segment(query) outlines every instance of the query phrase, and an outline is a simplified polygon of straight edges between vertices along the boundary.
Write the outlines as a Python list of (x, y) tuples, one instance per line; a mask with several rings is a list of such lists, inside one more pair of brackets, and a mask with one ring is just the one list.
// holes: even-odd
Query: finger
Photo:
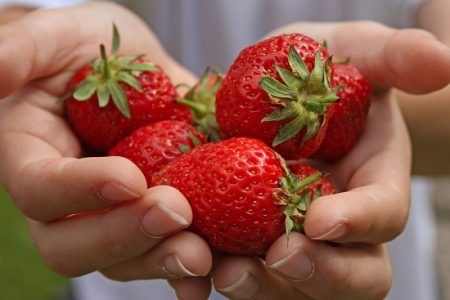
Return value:
[(410, 199), (410, 182), (411, 156), (408, 136), (397, 103), (387, 95), (373, 103), (365, 131), (360, 140), (348, 155), (330, 170), (330, 174), (340, 174), (336, 179), (346, 192), (322, 197), (314, 201), (308, 211), (305, 223), (306, 234), (312, 239), (342, 242), (358, 242), (377, 243), (389, 241), (397, 236), (403, 229), (407, 221)]
[(346, 299), (384, 299), (390, 287), (392, 279), (392, 272), (386, 250), (381, 246), (355, 245), (351, 247), (335, 247), (325, 243), (311, 240), (299, 233), (294, 233), (289, 236), (289, 240), (284, 236), (277, 240), (269, 249), (266, 259), (268, 268), (298, 290), (314, 299)]
[(208, 300), (211, 292), (211, 280), (209, 277), (203, 278), (205, 277), (189, 277), (170, 281), (171, 286), (175, 289), (178, 300)]
[(147, 186), (142, 173), (133, 163), (126, 159), (119, 157), (98, 157), (81, 159), (65, 158), (59, 158), (33, 162), (22, 167), (17, 173), (17, 178), (23, 179), (9, 186), (16, 203), (24, 214), (33, 219), (41, 221), (50, 221), (61, 218), (70, 214), (100, 210), (141, 197), (145, 192)]
[(79, 143), (62, 116), (63, 112), (62, 106), (58, 103), (56, 98), (44, 92), (33, 88), (28, 87), (21, 89), (12, 96), (0, 102), (0, 108), (2, 116), (0, 120), (0, 167), (0, 183), (8, 185), (9, 181), (17, 181), (23, 179), (17, 177), (17, 171), (21, 169), (24, 165), (37, 161), (58, 158), (62, 156), (69, 157), (79, 157), (81, 150)]
[[(156, 62), (171, 75), (180, 81), (180, 77), (194, 79), (193, 75), (180, 67), (166, 54), (153, 34), (148, 30), (146, 25), (135, 15), (121, 6), (106, 2), (95, 2), (87, 4), (60, 9), (44, 10), (37, 10), (28, 14), (24, 17), (0, 27), (0, 89), (0, 98), (10, 94), (26, 83), (39, 78), (43, 78), (58, 73), (64, 78), (62, 82), (59, 77), (51, 79), (60, 84), (45, 85), (52, 94), (61, 95), (65, 89), (67, 81), (74, 72), (95, 58), (99, 56), (99, 45), (104, 44), (109, 47), (112, 36), (112, 23), (115, 22), (119, 29), (123, 28), (120, 53), (135, 54), (147, 54), (148, 59)], [(11, 57), (20, 57), (20, 59), (11, 59)], [(134, 42), (139, 39), (139, 43)]]
[(63, 158), (63, 156), (74, 157), (78, 156), (80, 151), (78, 143), (59, 113), (55, 98), (31, 88), (22, 90), (6, 100), (1, 102), (0, 106), (4, 116), (0, 121), (0, 166), (1, 172), (0, 179), (19, 207), (28, 217), (43, 221), (48, 221), (60, 218), (72, 213), (102, 209), (112, 206), (119, 202), (137, 198), (145, 192), (146, 188), (145, 178), (140, 170), (132, 163), (122, 158), (89, 158), (85, 159)]
[(319, 41), (326, 40), (331, 54), (339, 58), (351, 57), (351, 63), (359, 67), (375, 86), (381, 89), (394, 87), (410, 93), (425, 93), (442, 88), (450, 83), (450, 50), (430, 33), (420, 29), (408, 29), (398, 30), (374, 22), (365, 21), (361, 22), (323, 23), (294, 23), (270, 34), (276, 34), (282, 32), (302, 32), (311, 36)]
[(63, 276), (70, 277), (86, 274), (96, 270), (103, 269), (115, 264), (132, 259), (145, 253), (161, 242), (163, 238), (187, 227), (192, 219), (192, 213), (188, 203), (181, 193), (171, 187), (160, 186), (149, 189), (141, 199), (102, 212), (72, 216), (62, 220), (49, 223), (43, 223), (35, 221), (29, 221), (29, 230), (32, 239), (44, 261), (55, 271)]
[(212, 254), (206, 242), (192, 232), (184, 231), (170, 236), (162, 242), (156, 247), (140, 256), (124, 262), (110, 266), (100, 271), (109, 278), (121, 281), (126, 281), (144, 279), (154, 279), (161, 278), (174, 280), (189, 277), (205, 277), (209, 272), (212, 265)]
[(219, 260), (214, 269), (213, 276), (213, 283), (218, 292), (229, 298), (238, 300), (243, 299), (258, 299), (262, 300), (281, 299), (293, 299), (306, 300), (311, 298), (302, 295), (282, 278), (272, 273), (267, 271), (265, 263), (261, 260), (257, 258), (248, 256), (242, 256), (240, 257), (225, 257)]

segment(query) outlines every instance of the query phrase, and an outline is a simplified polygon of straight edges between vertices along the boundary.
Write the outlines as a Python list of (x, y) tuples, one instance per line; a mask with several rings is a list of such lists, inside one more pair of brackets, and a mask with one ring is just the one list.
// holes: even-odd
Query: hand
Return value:
[(355, 147), (346, 157), (334, 164), (322, 166), (330, 172), (332, 178), (344, 192), (315, 200), (308, 211), (305, 226), (306, 236), (295, 232), (289, 236), (289, 241), (283, 236), (273, 244), (269, 250), (265, 261), (249, 257), (224, 257), (214, 268), (213, 280), (216, 289), (232, 299), (382, 299), (388, 292), (392, 279), (390, 261), (383, 243), (393, 239), (403, 230), (407, 220), (409, 205), (409, 185), (411, 162), (411, 150), (407, 131), (398, 106), (389, 87), (395, 87), (413, 93), (428, 92), (442, 87), (447, 84), (450, 77), (450, 52), (429, 34), (418, 30), (405, 30), (399, 31), (369, 22), (333, 24), (295, 24), (281, 29), (274, 34), (285, 32), (304, 32), (320, 41), (326, 39), (332, 54), (339, 59), (351, 55), (352, 62), (366, 74), (376, 89), (366, 128), (363, 135)]
[(100, 43), (110, 44), (112, 23), (116, 23), (122, 34), (122, 53), (146, 54), (149, 59), (158, 63), (176, 82), (193, 83), (196, 78), (171, 59), (141, 20), (120, 6), (104, 2), (96, 2), (76, 7), (56, 10), (37, 10), (16, 21), (0, 27), (0, 96), (8, 96), (0, 102), (0, 184), (4, 185), (28, 220), (30, 235), (44, 261), (59, 274), (66, 276), (77, 276), (99, 270), (112, 279), (127, 280), (150, 278), (162, 278), (175, 279), (180, 277), (209, 274), (212, 262), (211, 252), (204, 241), (190, 232), (182, 231), (191, 223), (192, 213), (186, 199), (177, 191), (168, 187), (157, 187), (147, 190), (144, 175), (130, 161), (116, 157), (81, 158), (81, 146), (65, 121), (63, 106), (58, 100), (74, 72), (97, 56)]

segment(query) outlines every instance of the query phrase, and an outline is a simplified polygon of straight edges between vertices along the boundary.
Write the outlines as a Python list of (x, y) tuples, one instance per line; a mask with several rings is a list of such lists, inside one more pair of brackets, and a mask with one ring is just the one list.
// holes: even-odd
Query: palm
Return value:
[[(80, 157), (80, 144), (64, 122), (64, 114), (63, 103), (57, 99), (66, 92), (67, 84), (76, 71), (100, 55), (99, 48), (100, 44), (110, 45), (112, 37), (112, 22), (117, 22), (122, 38), (119, 54), (145, 54), (147, 59), (156, 62), (166, 70), (175, 82), (192, 83), (194, 76), (174, 63), (142, 21), (133, 14), (116, 5), (101, 3), (95, 3), (78, 7), (73, 10), (46, 11), (36, 12), (29, 18), (29, 22), (35, 22), (31, 35), (17, 26), (5, 27), (5, 31), (16, 31), (23, 42), (31, 46), (20, 48), (21, 53), (15, 55), (31, 59), (31, 64), (13, 65), (18, 76), (3, 76), (4, 80), (0, 84), (0, 94), (6, 95), (29, 81), (28, 86), (19, 93), (11, 96), (11, 111), (7, 117), (19, 121), (25, 134), (40, 137), (40, 140), (30, 139), (30, 147), (39, 146), (53, 152), (57, 151), (61, 156)], [(43, 35), (49, 20), (61, 26), (54, 30), (49, 30)], [(13, 113), (20, 110), (20, 106), (29, 104), (30, 114)], [(48, 125), (52, 130), (44, 130), (40, 127), (34, 125), (43, 122)], [(14, 64), (14, 60), (8, 60), (0, 72), (10, 69), (7, 64)], [(46, 51), (32, 52), (39, 49)]]
[[(110, 44), (112, 22), (116, 23), (123, 38), (120, 53), (142, 54), (161, 65), (175, 82), (193, 83), (194, 77), (170, 58), (140, 20), (129, 12), (118, 6), (104, 2), (94, 3), (63, 10), (41, 11), (0, 29), (1, 48), (0, 55), (0, 97), (9, 96), (0, 103), (0, 181), (12, 195), (19, 207), (28, 218), (31, 236), (43, 258), (57, 272), (66, 276), (76, 276), (99, 270), (111, 278), (122, 280), (169, 278), (180, 293), (197, 300), (209, 295), (210, 281), (203, 277), (175, 280), (182, 277), (209, 274), (213, 258), (205, 242), (190, 232), (182, 231), (192, 221), (192, 213), (186, 200), (177, 190), (158, 186), (147, 191), (144, 175), (131, 162), (117, 157), (75, 158), (81, 156), (81, 146), (65, 121), (63, 105), (58, 99), (65, 91), (67, 83), (77, 70), (98, 56), (98, 44)], [(292, 26), (295, 30), (310, 34), (318, 40), (327, 39), (332, 53), (342, 58), (352, 53), (352, 60), (369, 78), (377, 90), (365, 131), (353, 151), (337, 163), (326, 166), (332, 177), (345, 192), (315, 200), (308, 211), (305, 226), (306, 235), (291, 234), (288, 248), (284, 236), (275, 242), (269, 251), (265, 263), (250, 257), (230, 257), (219, 260), (214, 273), (214, 284), (227, 295), (253, 297), (247, 292), (255, 292), (263, 299), (310, 297), (316, 299), (379, 298), (384, 296), (390, 283), (388, 259), (383, 247), (375, 244), (389, 240), (401, 231), (406, 222), (409, 199), (410, 147), (405, 126), (398, 108), (387, 87), (393, 86), (411, 92), (425, 92), (445, 86), (450, 68), (433, 69), (432, 61), (450, 63), (450, 58), (442, 47), (434, 46), (421, 34), (395, 34), (395, 30), (368, 23), (356, 24), (306, 24)], [(315, 264), (310, 275), (298, 280), (299, 262), (305, 262), (305, 257), (310, 257)], [(260, 283), (259, 290), (249, 289), (248, 278)], [(75, 212), (98, 212), (60, 220)], [(401, 64), (408, 59), (413, 62), (428, 60), (429, 64)], [(149, 212), (153, 213), (152, 226), (143, 221)], [(332, 247), (321, 240), (338, 242), (341, 247)], [(347, 45), (360, 45), (353, 54)], [(405, 58), (397, 61), (399, 52)], [(20, 62), (10, 57), (21, 57)]]
[[(416, 30), (397, 31), (371, 22), (355, 23), (293, 23), (270, 34), (300, 32), (308, 34), (317, 40), (327, 40), (330, 52), (338, 58), (351, 56), (351, 62), (359, 67), (373, 85), (376, 91), (365, 129), (359, 141), (347, 156), (335, 163), (319, 166), (328, 170), (332, 179), (336, 182), (343, 192), (333, 195), (322, 197), (314, 201), (308, 211), (305, 223), (306, 236), (294, 233), (290, 235), (288, 245), (285, 237), (281, 237), (269, 250), (265, 264), (250, 258), (223, 259), (216, 267), (214, 281), (216, 286), (229, 296), (238, 295), (249, 298), (259, 295), (262, 300), (280, 297), (280, 291), (286, 299), (320, 299), (324, 298), (343, 299), (378, 299), (384, 297), (390, 284), (390, 268), (385, 249), (381, 244), (392, 239), (402, 231), (406, 223), (409, 204), (409, 186), (411, 162), (411, 148), (406, 128), (401, 113), (389, 87), (394, 87), (413, 93), (423, 93), (446, 86), (449, 77), (447, 69), (436, 70), (423, 65), (421, 61), (450, 64), (450, 56), (438, 42), (431, 43), (427, 33)], [(322, 241), (336, 242), (332, 248)], [(305, 258), (309, 258), (314, 264), (308, 267)], [(255, 283), (262, 283), (255, 287)]]
[[(65, 93), (68, 82), (77, 70), (99, 56), (99, 45), (103, 43), (108, 46), (111, 40), (113, 22), (118, 26), (122, 37), (120, 54), (145, 54), (147, 59), (154, 61), (164, 69), (175, 83), (191, 83), (195, 80), (194, 76), (171, 59), (141, 20), (125, 9), (107, 2), (96, 2), (77, 7), (58, 10), (37, 11), (16, 22), (0, 28), (0, 36), (13, 34), (17, 37), (7, 43), (0, 59), (3, 63), (0, 72), (3, 79), (0, 84), (0, 96), (7, 96), (0, 104), (0, 157), (0, 180), (27, 218), (31, 237), (46, 262), (57, 272), (66, 276), (77, 276), (101, 269), (108, 277), (131, 280), (138, 277), (178, 278), (186, 270), (177, 268), (167, 275), (168, 269), (162, 268), (150, 275), (123, 271), (131, 266), (141, 266), (140, 260), (151, 258), (160, 262), (163, 258), (186, 243), (194, 247), (193, 253), (202, 252), (202, 261), (179, 256), (180, 261), (188, 260), (187, 267), (194, 272), (203, 274), (209, 272), (211, 266), (209, 249), (204, 242), (192, 234), (179, 232), (189, 225), (192, 215), (186, 200), (176, 191), (163, 186), (147, 190), (144, 176), (134, 164), (127, 160), (117, 157), (78, 158), (82, 156), (81, 145), (65, 121), (64, 105), (58, 98)], [(139, 223), (151, 209), (155, 216), (152, 221), (161, 222), (157, 225), (147, 225)], [(180, 235), (165, 242), (160, 238), (176, 234)], [(132, 202), (110, 211), (118, 202)], [(24, 58), (19, 63), (10, 57)], [(72, 216), (80, 211), (86, 214)], [(61, 221), (69, 214), (73, 217)], [(66, 240), (67, 234), (71, 235), (70, 241)]]

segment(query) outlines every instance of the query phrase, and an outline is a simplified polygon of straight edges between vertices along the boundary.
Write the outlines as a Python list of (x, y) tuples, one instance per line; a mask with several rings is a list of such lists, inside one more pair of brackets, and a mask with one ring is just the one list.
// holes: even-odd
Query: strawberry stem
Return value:
[(293, 186), (291, 191), (294, 193), (297, 193), (304, 188), (309, 185), (319, 180), (325, 176), (327, 174), (323, 172), (317, 172), (301, 180), (295, 180), (294, 182), (294, 186)]
[(206, 106), (206, 105), (186, 99), (181, 98), (177, 98), (173, 100), (175, 101), (173, 102), (184, 105), (192, 109), (192, 110), (199, 120), (200, 119), (204, 117), (208, 114), (208, 110)]
[(286, 235), (288, 236), (291, 231), (302, 231), (302, 228), (305, 216), (311, 202), (322, 195), (320, 191), (321, 187), (317, 185), (316, 190), (311, 198), (312, 189), (308, 187), (310, 185), (316, 182), (325, 176), (327, 174), (320, 171), (300, 180), (295, 175), (288, 172), (281, 180), (282, 191), (281, 195), (282, 199), (276, 199), (285, 206), (284, 210)]
[(104, 79), (108, 80), (109, 79), (112, 77), (110, 68), (109, 67), (108, 59), (106, 53), (105, 47), (102, 43), (100, 46), (100, 48), (101, 58), (103, 62), (103, 75)]

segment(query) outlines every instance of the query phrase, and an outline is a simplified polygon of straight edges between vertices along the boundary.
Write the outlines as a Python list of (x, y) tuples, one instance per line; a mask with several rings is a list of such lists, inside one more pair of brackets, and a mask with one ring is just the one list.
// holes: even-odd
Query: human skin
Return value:
[[(186, 199), (177, 191), (169, 187), (146, 188), (143, 174), (129, 161), (116, 157), (82, 158), (81, 146), (65, 121), (62, 104), (57, 101), (74, 72), (97, 56), (98, 45), (111, 40), (111, 22), (115, 21), (122, 34), (122, 53), (144, 53), (163, 67), (176, 83), (194, 83), (195, 77), (171, 58), (142, 21), (129, 11), (115, 4), (99, 2), (66, 9), (35, 11), (0, 28), (0, 96), (7, 96), (0, 103), (0, 180), (28, 220), (30, 235), (44, 261), (57, 273), (70, 277), (99, 271), (109, 278), (122, 281), (159, 278), (169, 279), (181, 299), (206, 299), (210, 292), (213, 254), (203, 239), (186, 230), (192, 219), (192, 213)], [(450, 76), (450, 54), (444, 46), (425, 32), (414, 30), (396, 30), (370, 22), (336, 24), (302, 24), (303, 32), (318, 38), (326, 37), (332, 53), (343, 55), (351, 51), (349, 45), (359, 45), (360, 49), (352, 54), (352, 60), (369, 78), (376, 89), (367, 126), (361, 139), (349, 155), (335, 164), (324, 166), (344, 192), (315, 200), (308, 213), (305, 226), (307, 236), (295, 233), (290, 235), (287, 248), (284, 236), (270, 248), (265, 262), (253, 257), (217, 257), (212, 274), (215, 287), (229, 298), (292, 299), (381, 299), (387, 292), (391, 283), (390, 263), (383, 243), (394, 238), (403, 230), (408, 216), (411, 149), (406, 127), (391, 87), (411, 93), (422, 93), (437, 90), (445, 86)], [(413, 64), (404, 64), (400, 57), (414, 54)], [(430, 75), (445, 79), (430, 82)], [(420, 60), (428, 60), (429, 68), (420, 64)], [(432, 64), (444, 66), (436, 72)], [(334, 241), (333, 246), (322, 241)]]

